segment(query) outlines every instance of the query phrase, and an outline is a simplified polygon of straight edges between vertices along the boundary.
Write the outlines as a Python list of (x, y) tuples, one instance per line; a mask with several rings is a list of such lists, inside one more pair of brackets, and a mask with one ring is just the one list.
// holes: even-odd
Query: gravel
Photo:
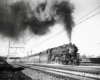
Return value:
[(60, 76), (52, 74), (45, 72), (44, 72), (37, 70), (33, 69), (35, 70), (28, 69), (26, 69), (22, 71), (25, 75), (29, 76), (32, 80), (77, 80), (72, 78)]

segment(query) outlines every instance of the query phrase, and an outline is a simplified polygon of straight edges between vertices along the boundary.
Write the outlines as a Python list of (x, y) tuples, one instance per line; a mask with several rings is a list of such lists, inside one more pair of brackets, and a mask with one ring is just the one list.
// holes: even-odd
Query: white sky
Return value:
[[(72, 33), (72, 43), (76, 44), (77, 47), (78, 45), (79, 51), (79, 52), (81, 55), (86, 54), (87, 56), (89, 55), (93, 55), (97, 56), (100, 55), (100, 14), (97, 15), (87, 20), (80, 24), (75, 26)], [(32, 54), (37, 53), (41, 51), (45, 50), (49, 48), (54, 47), (68, 43), (68, 40), (67, 35), (65, 31), (64, 32), (60, 34), (55, 37), (53, 37), (50, 39), (46, 41), (39, 45), (38, 46), (37, 44), (38, 44), (43, 41), (47, 39), (51, 36), (60, 31), (64, 28), (63, 27), (61, 24), (56, 24), (52, 29), (51, 27), (51, 32), (50, 32), (47, 34), (41, 37), (37, 36), (33, 37), (24, 47), (26, 48), (22, 50), (24, 51), (23, 52), (19, 49), (15, 50), (16, 53), (17, 51), (17, 54), (13, 56), (26, 56), (27, 54), (27, 50), (29, 55), (32, 49)], [(94, 9), (99, 6), (100, 6), (100, 0), (71, 0), (72, 1), (69, 1), (75, 5), (75, 9), (73, 15), (74, 21), (76, 21)], [(7, 55), (7, 51), (8, 41), (9, 43), (8, 39), (0, 37), (0, 55)], [(23, 42), (18, 43), (16, 42), (14, 46), (21, 46), (26, 42), (29, 37), (30, 37), (32, 36), (27, 33), (27, 38), (25, 38)], [(98, 8), (98, 9), (94, 11), (94, 12), (87, 16), (88, 17), (100, 11), (100, 8)], [(12, 48), (10, 51), (10, 53), (14, 53), (14, 51)], [(11, 46), (13, 46), (13, 42), (11, 40)], [(79, 22), (82, 21), (81, 19)], [(84, 20), (86, 18), (85, 16)], [(77, 21), (76, 24), (78, 23)], [(37, 45), (36, 47), (35, 45), (36, 45)]]

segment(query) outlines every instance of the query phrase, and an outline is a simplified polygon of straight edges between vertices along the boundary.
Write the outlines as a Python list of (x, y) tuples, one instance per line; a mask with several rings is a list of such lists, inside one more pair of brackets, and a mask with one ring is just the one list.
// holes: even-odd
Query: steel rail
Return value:
[(33, 65), (40, 66), (50, 68), (54, 68), (58, 69), (67, 70), (79, 72), (84, 72), (86, 73), (97, 74), (95, 75), (100, 74), (100, 69), (99, 68), (95, 68), (87, 67), (88, 66), (84, 67), (71, 65), (56, 65), (42, 64), (28, 64), (28, 66), (35, 66)]
[[(84, 68), (91, 68), (96, 69), (100, 69), (100, 66), (90, 66), (78, 65), (80, 66), (74, 65), (61, 65), (59, 66), (67, 67), (71, 67)], [(30, 65), (34, 65), (34, 63), (26, 63), (24, 64)], [(48, 65), (52, 66), (52, 64), (46, 64), (46, 65), (50, 66)], [(41, 65), (40, 63), (39, 65)]]
[[(33, 65), (35, 66), (31, 65), (33, 66), (26, 65), (22, 65), (25, 67), (30, 69), (34, 69), (41, 70), (42, 71), (51, 73), (63, 76), (68, 77), (69, 77), (81, 80), (95, 80), (100, 79), (100, 75), (99, 75), (88, 73), (77, 71), (64, 70), (55, 68), (52, 68), (48, 67), (50, 68), (46, 67), (41, 66), (43, 67), (39, 66)], [(20, 66), (22, 66), (21, 64)]]
[(77, 71), (73, 71), (67, 70), (57, 69), (44, 67), (37, 66), (34, 66), (30, 68), (34, 68), (34, 67), (39, 69), (40, 68), (44, 69), (45, 70), (56, 71), (57, 72), (69, 74), (81, 76), (84, 77), (93, 78), (97, 79), (95, 78), (100, 79), (100, 75), (92, 74), (83, 72)]

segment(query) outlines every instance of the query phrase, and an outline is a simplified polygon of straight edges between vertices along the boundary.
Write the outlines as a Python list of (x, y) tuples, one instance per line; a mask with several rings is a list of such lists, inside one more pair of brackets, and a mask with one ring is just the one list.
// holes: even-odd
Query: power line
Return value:
[(21, 50), (23, 53), (25, 52), (21, 49)]
[[(9, 26), (8, 23), (8, 7), (7, 3), (8, 4), (7, 0), (6, 1), (6, 5), (7, 11), (7, 19), (6, 24), (8, 31), (8, 35), (10, 32), (10, 30), (8, 26)], [(10, 40), (10, 39), (9, 38), (9, 40)]]
[(13, 49), (16, 55), (17, 53), (18, 55), (17, 51), (14, 50), (14, 47)]
[[(76, 21), (74, 22), (77, 22), (90, 14), (99, 8), (100, 8), (100, 6), (97, 7), (82, 17)], [(27, 44), (33, 37), (32, 35), (23, 45), (23, 46)], [(50, 38), (55, 36), (59, 34), (60, 32), (64, 31), (65, 28), (63, 29), (57, 33), (50, 37)], [(67, 1), (69, 2), (71, 0)], [(49, 39), (48, 37), (47, 41)], [(43, 43), (45, 41), (44, 39)]]
[[(62, 30), (48, 38), (48, 39), (52, 37), (54, 37), (58, 34), (59, 34), (64, 31), (64, 29)], [(23, 46), (29, 42), (33, 37), (32, 35), (27, 41), (28, 42), (26, 42), (21, 46)], [(42, 41), (45, 42), (45, 41), (46, 40)]]
[[(32, 35), (22, 46), (26, 45), (33, 37), (35, 35)], [(68, 0), (66, 4), (67, 4), (72, 0)], [(56, 33), (59, 34), (59, 33), (60, 32)], [(61, 0), (63, 1), (65, 0)], [(53, 34), (53, 36), (54, 36), (54, 35)]]
[(100, 45), (100, 43), (97, 43), (95, 44), (83, 45), (80, 47), (85, 47), (96, 46)]
[(97, 7), (85, 15), (79, 19), (74, 22), (77, 22), (90, 14), (99, 8), (100, 8), (100, 6)]
[(63, 30), (53, 35), (45, 40), (34, 46), (35, 48), (38, 44), (39, 45), (52, 38), (60, 34), (65, 31), (64, 28)]
[(97, 13), (87, 18), (76, 24), (77, 25), (93, 17), (99, 14), (100, 14), (100, 12)]
[[(20, 32), (22, 27), (22, 23), (21, 26), (19, 30), (19, 33), (17, 34), (18, 36)], [(28, 6), (29, 9), (31, 1), (31, 0), (30, 0)], [(13, 45), (14, 45), (18, 37), (17, 37)], [(25, 15), (24, 18), (25, 20)], [(27, 12), (27, 11), (26, 10), (26, 12)], [(28, 10), (28, 9), (27, 9), (27, 10)]]
[(23, 46), (28, 43), (31, 39), (31, 37), (32, 39), (34, 35), (33, 35), (21, 46)]
[[(32, 48), (37, 46), (41, 44), (55, 36), (56, 36), (62, 33), (63, 32), (65, 32), (63, 30), (65, 29), (61, 30), (59, 34), (58, 33), (54, 35), (43, 41), (32, 47)], [(97, 13), (83, 20), (77, 24), (75, 26), (80, 24), (85, 21), (99, 14), (100, 14), (100, 12)]]
[[(8, 23), (8, 4), (7, 0), (6, 0), (6, 4), (7, 12), (7, 20), (6, 24), (8, 31), (9, 36), (10, 34), (9, 23), (8, 25), (9, 21)], [(8, 46), (8, 50), (7, 61), (9, 58), (9, 48)], [(10, 37), (9, 39), (9, 46), (10, 44)]]

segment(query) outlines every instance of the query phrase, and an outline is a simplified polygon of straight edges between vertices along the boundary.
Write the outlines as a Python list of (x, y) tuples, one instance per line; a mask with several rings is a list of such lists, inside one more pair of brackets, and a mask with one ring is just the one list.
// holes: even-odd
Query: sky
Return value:
[[(93, 17), (88, 19), (87, 20), (88, 16), (89, 17), (99, 12), (100, 12), (100, 8), (99, 8), (87, 16), (80, 20), (79, 19), (99, 6), (100, 6), (100, 0), (70, 0), (70, 3), (74, 4), (75, 10), (74, 8), (73, 17), (74, 21), (76, 26), (73, 29), (71, 39), (72, 37), (72, 43), (73, 43), (78, 47), (80, 55), (93, 56), (99, 56), (100, 54), (100, 14), (97, 15)], [(41, 36), (37, 36), (33, 34), (28, 30), (26, 30), (25, 35), (22, 37), (21, 37), (19, 41), (8, 38), (1, 35), (0, 36), (0, 55), (2, 56), (6, 56), (8, 54), (8, 50), (9, 40), (10, 42), (10, 46), (15, 47), (25, 47), (25, 49), (16, 48), (10, 49), (11, 56), (19, 56), (23, 57), (28, 55), (35, 54), (39, 52), (43, 51), (49, 48), (56, 47), (64, 44), (68, 44), (69, 42), (67, 34), (65, 30), (62, 31), (62, 29), (65, 27), (62, 24), (58, 23), (57, 22), (54, 26), (49, 28), (51, 30), (46, 34)], [(12, 0), (9, 0), (9, 4), (12, 4)], [(84, 20), (84, 19), (87, 19), (86, 21), (85, 21), (81, 23), (80, 22)], [(13, 2), (16, 2), (16, 0), (13, 0)], [(58, 35), (54, 36), (52, 36), (56, 34)], [(27, 40), (30, 39), (29, 41)], [(39, 0), (41, 1), (43, 0)], [(78, 24), (79, 22), (80, 24)], [(78, 20), (80, 21), (77, 21)], [(63, 32), (60, 32), (61, 31)], [(57, 34), (58, 33), (60, 34)]]

